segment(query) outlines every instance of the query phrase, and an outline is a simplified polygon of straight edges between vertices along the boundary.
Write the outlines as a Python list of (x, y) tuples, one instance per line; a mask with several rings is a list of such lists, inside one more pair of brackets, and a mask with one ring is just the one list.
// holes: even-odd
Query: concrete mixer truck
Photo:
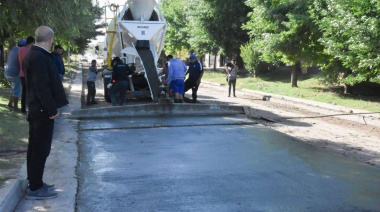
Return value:
[(108, 6), (113, 16), (112, 18), (107, 18), (107, 12), (105, 16), (108, 23), (105, 42), (107, 50), (107, 67), (103, 72), (105, 100), (110, 103), (109, 89), (107, 86), (110, 81), (112, 73), (112, 66), (111, 62), (113, 57), (119, 57), (127, 64), (134, 67), (134, 74), (129, 76), (129, 90), (126, 95), (130, 97), (146, 96), (150, 97), (155, 102), (157, 102), (162, 87), (159, 79), (157, 63), (163, 48), (166, 29), (167, 25), (164, 17), (155, 0), (127, 0), (123, 7), (113, 4)]

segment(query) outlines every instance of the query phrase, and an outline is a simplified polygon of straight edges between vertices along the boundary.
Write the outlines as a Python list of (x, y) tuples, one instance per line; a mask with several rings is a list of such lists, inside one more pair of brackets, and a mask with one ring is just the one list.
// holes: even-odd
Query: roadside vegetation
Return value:
[(363, 83), (369, 83), (380, 84), (380, 3), (372, 0), (354, 0), (350, 1), (338, 0), (334, 1), (322, 0), (288, 0), (274, 1), (246, 0), (224, 0), (222, 4), (219, 0), (161, 0), (162, 10), (169, 26), (167, 31), (165, 51), (174, 52), (186, 49), (190, 52), (195, 52), (199, 58), (206, 53), (213, 55), (222, 55), (221, 64), (222, 66), (232, 58), (236, 58), (238, 67), (248, 70), (253, 77), (261, 75), (259, 67), (262, 63), (291, 67), (291, 71), (287, 73), (289, 86), (294, 87), (295, 92), (300, 92), (298, 81), (300, 70), (309, 67), (319, 66), (322, 71), (324, 80), (332, 85), (339, 83), (345, 85), (343, 92), (351, 94), (351, 87)]
[(10, 178), (15, 178), (16, 176), (8, 171), (12, 169), (16, 171), (20, 169), (22, 164), (26, 158), (26, 154), (28, 139), (28, 124), (25, 116), (20, 113), (10, 111), (4, 106), (8, 103), (9, 89), (0, 89), (0, 155), (0, 187), (4, 182), (4, 181)]
[[(305, 99), (331, 104), (352, 108), (367, 110), (373, 112), (380, 112), (380, 96), (369, 96), (346, 94), (342, 94), (343, 86), (338, 86), (326, 85), (321, 79), (321, 75), (304, 75), (299, 77), (299, 88), (293, 88), (289, 86), (290, 79), (289, 77), (289, 73), (285, 71), (274, 71), (255, 78), (251, 77), (241, 77), (237, 79), (237, 89), (247, 89), (254, 90), (276, 94)], [(228, 86), (226, 80), (226, 74), (218, 72), (214, 72), (209, 70), (205, 72), (202, 80), (213, 82)]]

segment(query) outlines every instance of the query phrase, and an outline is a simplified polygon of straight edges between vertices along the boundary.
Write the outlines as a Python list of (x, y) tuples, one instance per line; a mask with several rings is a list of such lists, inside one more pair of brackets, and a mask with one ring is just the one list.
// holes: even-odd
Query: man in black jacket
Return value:
[[(115, 57), (112, 62), (113, 66), (112, 71), (113, 69), (111, 83), (112, 81), (112, 86), (110, 90), (112, 105), (114, 106), (118, 106), (116, 105), (122, 106), (125, 104), (126, 100), (126, 94), (128, 87), (128, 76), (132, 74), (133, 72), (131, 68), (127, 65), (123, 63), (123, 62), (119, 57)], [(119, 97), (117, 100), (117, 95), (119, 95)]]
[(27, 155), (27, 175), (29, 182), (29, 189), (26, 199), (47, 199), (56, 197), (57, 193), (54, 190), (54, 185), (50, 185), (43, 182), (43, 176), (46, 160), (50, 152), (54, 127), (54, 120), (59, 117), (59, 113), (58, 109), (68, 104), (63, 86), (60, 81), (52, 55), (50, 51), (54, 37), (54, 33), (52, 29), (46, 26), (41, 26), (36, 29), (35, 36), (35, 45), (31, 47), (30, 51), (26, 56), (23, 62), (23, 69), (25, 73), (27, 99), (27, 103), (29, 110), (28, 114), (29, 128), (29, 141)]
[(189, 67), (185, 75), (189, 74), (189, 76), (186, 80), (184, 86), (185, 87), (184, 90), (185, 94), (191, 87), (192, 91), (192, 99), (193, 103), (196, 103), (197, 99), (197, 93), (199, 86), (201, 82), (201, 79), (204, 73), (202, 64), (199, 62), (194, 54), (191, 54), (189, 58), (190, 60)]

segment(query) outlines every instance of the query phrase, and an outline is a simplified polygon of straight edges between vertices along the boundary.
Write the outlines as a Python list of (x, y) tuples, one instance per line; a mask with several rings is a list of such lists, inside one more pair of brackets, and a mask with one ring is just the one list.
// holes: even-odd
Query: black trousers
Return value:
[(48, 118), (48, 114), (42, 112), (40, 117), (36, 117), (32, 119), (29, 119), (29, 141), (27, 153), (27, 177), (29, 181), (29, 186), (32, 191), (39, 189), (43, 184), (43, 176), (46, 160), (50, 153), (52, 141), (54, 126), (54, 120)]
[(197, 93), (199, 86), (200, 85), (197, 85), (196, 81), (193, 80), (189, 78), (185, 81), (184, 90), (185, 94), (191, 87), (192, 91), (192, 97), (194, 104), (196, 101), (197, 97)]
[(25, 77), (20, 77), (21, 82), (22, 86), (22, 90), (21, 103), (21, 112), (24, 113), (26, 112), (26, 84)]
[(113, 106), (120, 105), (124, 105), (126, 102), (126, 93), (128, 89), (128, 81), (127, 81), (121, 80), (123, 81), (117, 81), (115, 84), (114, 82), (110, 90), (110, 95)]
[(229, 90), (229, 97), (231, 93), (231, 85), (233, 88), (233, 95), (235, 95), (236, 81), (236, 79), (232, 80), (228, 80)]
[(87, 81), (87, 86), (88, 90), (87, 97), (87, 103), (91, 103), (95, 101), (96, 90), (95, 83), (96, 82), (91, 81)]

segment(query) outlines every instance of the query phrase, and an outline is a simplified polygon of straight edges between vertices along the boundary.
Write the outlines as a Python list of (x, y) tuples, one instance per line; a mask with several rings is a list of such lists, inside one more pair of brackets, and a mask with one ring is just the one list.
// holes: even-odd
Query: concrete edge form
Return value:
[(68, 117), (72, 119), (89, 119), (119, 117), (140, 117), (151, 116), (174, 115), (183, 115), (185, 111), (187, 115), (217, 115), (240, 114), (246, 114), (243, 106), (220, 105), (208, 104), (184, 104), (168, 104), (164, 105), (158, 104), (148, 104), (134, 105), (115, 107), (107, 107), (91, 109), (74, 110)]

